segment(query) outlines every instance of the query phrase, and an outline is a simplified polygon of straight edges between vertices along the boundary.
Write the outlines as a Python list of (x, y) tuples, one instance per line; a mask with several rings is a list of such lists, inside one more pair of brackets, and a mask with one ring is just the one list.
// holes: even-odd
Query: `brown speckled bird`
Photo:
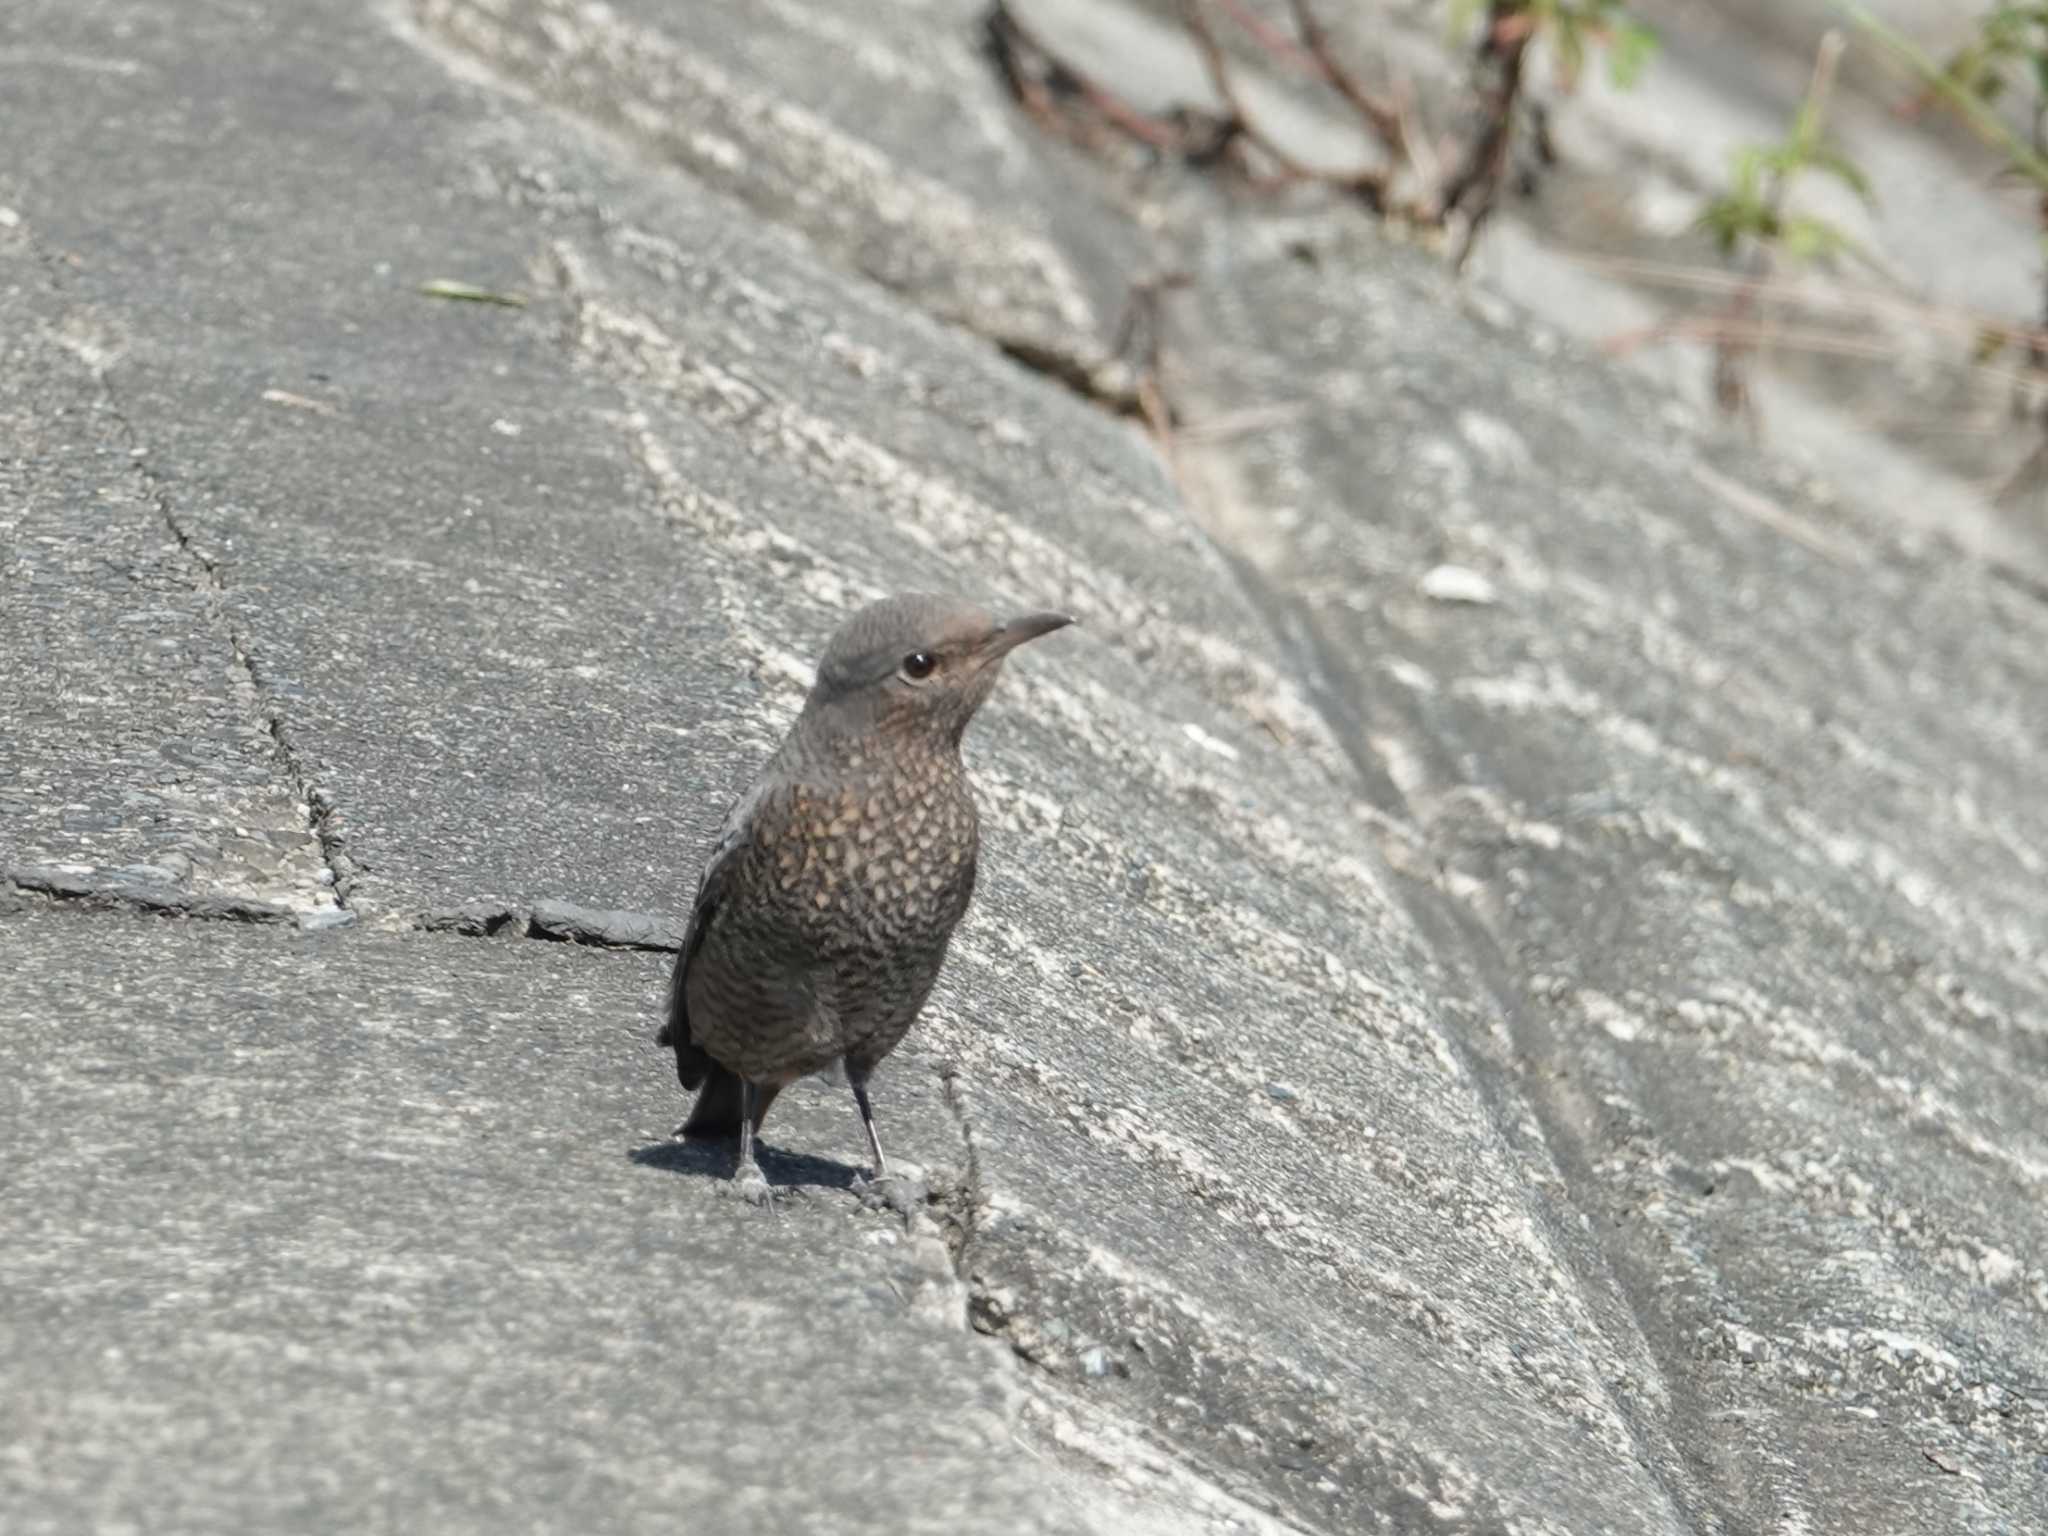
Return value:
[(939, 974), (952, 932), (970, 903), (976, 876), (979, 820), (959, 749), (965, 728), (992, 690), (1009, 651), (1072, 622), (1065, 614), (1036, 613), (997, 623), (981, 608), (950, 599), (912, 593), (874, 603), (853, 616), (831, 640), (800, 716), (776, 754), (729, 813), (705, 869), (673, 975), (659, 1044), (673, 1048), (681, 1085), (700, 1093), (679, 1135), (740, 1138), (735, 1181), (750, 1201), (767, 1197), (751, 1143), (772, 1101), (788, 1082), (843, 1065), (861, 1115), (879, 1180), (888, 1173), (867, 1093), (868, 1077), (911, 1028)]

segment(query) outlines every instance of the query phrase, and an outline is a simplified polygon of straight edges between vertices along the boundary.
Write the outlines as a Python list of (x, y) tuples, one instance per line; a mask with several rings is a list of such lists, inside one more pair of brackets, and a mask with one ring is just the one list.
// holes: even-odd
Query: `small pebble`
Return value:
[(1422, 595), (1436, 602), (1483, 606), (1498, 603), (1498, 593), (1492, 582), (1480, 573), (1465, 567), (1445, 564), (1435, 567), (1422, 578), (1418, 588)]

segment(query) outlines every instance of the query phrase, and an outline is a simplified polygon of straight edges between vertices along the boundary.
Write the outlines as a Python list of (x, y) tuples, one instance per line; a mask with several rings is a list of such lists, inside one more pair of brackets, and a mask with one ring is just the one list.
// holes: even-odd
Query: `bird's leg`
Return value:
[(738, 1158), (733, 1177), (734, 1189), (751, 1205), (767, 1204), (771, 1198), (769, 1186), (755, 1159), (753, 1145), (759, 1089), (751, 1080), (742, 1078), (741, 1083), (741, 1109)]
[(887, 1163), (879, 1139), (868, 1094), (865, 1075), (856, 1075), (849, 1067), (848, 1077), (861, 1117), (873, 1158), (876, 1183), (888, 1177)]
[(923, 1219), (923, 1207), (927, 1198), (926, 1187), (921, 1177), (892, 1175), (880, 1143), (867, 1090), (865, 1073), (856, 1073), (849, 1068), (848, 1077), (859, 1109), (874, 1163), (874, 1174), (872, 1180), (856, 1174), (851, 1188), (863, 1205), (873, 1209), (891, 1209), (910, 1222)]

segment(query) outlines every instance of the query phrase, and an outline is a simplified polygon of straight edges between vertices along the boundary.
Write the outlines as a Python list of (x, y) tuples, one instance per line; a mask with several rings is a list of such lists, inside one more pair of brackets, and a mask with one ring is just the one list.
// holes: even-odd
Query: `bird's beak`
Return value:
[(1068, 626), (1075, 622), (1071, 616), (1054, 612), (1038, 612), (1014, 617), (997, 626), (982, 646), (983, 660), (994, 661), (1023, 644)]

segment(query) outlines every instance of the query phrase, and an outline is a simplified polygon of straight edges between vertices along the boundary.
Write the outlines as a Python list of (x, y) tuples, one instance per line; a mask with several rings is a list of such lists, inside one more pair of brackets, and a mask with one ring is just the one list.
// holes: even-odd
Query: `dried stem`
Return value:
[(1492, 0), (1473, 63), (1480, 80), (1481, 124), (1458, 170), (1450, 177), (1439, 200), (1439, 219), (1462, 212), (1466, 225), (1452, 264), (1461, 272), (1486, 220), (1495, 208), (1512, 141), (1515, 113), (1521, 97), (1526, 50), (1533, 34), (1531, 18), (1516, 0)]
[(1318, 60), (1299, 43), (1265, 20), (1240, 0), (1215, 0), (1217, 7), (1269, 54), (1297, 72), (1313, 77), (1321, 75), (1322, 69)]
[(1187, 124), (1144, 112), (1061, 59), (1019, 19), (1005, 0), (994, 0), (985, 23), (991, 57), (1013, 96), (1041, 125), (1069, 137), (1085, 140), (1091, 137), (1075, 123), (1069, 102), (1077, 100), (1106, 125), (1162, 153), (1189, 153), (1190, 139)]
[(1405, 121), (1399, 108), (1372, 95), (1334, 53), (1326, 30), (1308, 0), (1290, 0), (1293, 16), (1303, 44), (1322, 78), (1357, 111), (1381, 140), (1398, 158), (1411, 159)]
[(1224, 105), (1224, 115), (1232, 133), (1240, 135), (1258, 148), (1290, 179), (1316, 180), (1319, 173), (1298, 159), (1259, 128), (1237, 93), (1225, 53), (1202, 13), (1199, 0), (1181, 0), (1180, 9), (1188, 32), (1202, 58), (1211, 86)]
[(1291, 70), (1331, 87), (1346, 101), (1397, 162), (1404, 161), (1421, 168), (1423, 156), (1418, 152), (1410, 105), (1401, 92), (1385, 98), (1370, 92), (1335, 52), (1328, 31), (1308, 0), (1289, 0), (1296, 33), (1292, 38), (1238, 0), (1214, 0), (1215, 5), (1265, 52)]
[[(1036, 120), (1069, 137), (1098, 142), (1103, 128), (1201, 166), (1227, 159), (1253, 184), (1308, 183), (1331, 187), (1356, 197), (1376, 214), (1398, 213), (1425, 225), (1440, 225), (1450, 211), (1463, 211), (1468, 221), (1467, 247), (1485, 216), (1505, 158), (1507, 133), (1520, 91), (1521, 57), (1530, 36), (1529, 18), (1510, 0), (1495, 0), (1479, 52), (1493, 63), (1497, 80), (1487, 110), (1487, 127), (1441, 198), (1392, 205), (1390, 187), (1405, 165), (1426, 188), (1440, 181), (1436, 151), (1427, 143), (1405, 93), (1375, 94), (1341, 58), (1311, 0), (1288, 0), (1295, 38), (1240, 0), (1179, 0), (1179, 15), (1221, 109), (1146, 112), (1055, 54), (1016, 14), (1007, 0), (993, 0), (985, 22), (991, 55), (1010, 92)], [(1317, 167), (1290, 148), (1249, 108), (1233, 64), (1204, 8), (1213, 4), (1272, 58), (1327, 85), (1357, 117), (1369, 136), (1386, 150), (1390, 163), (1345, 170)]]
[[(2042, 329), (2033, 331), (2026, 338), (2027, 361), (2037, 370), (2048, 366), (2048, 333), (2048, 272), (2043, 272)], [(2048, 95), (2037, 95), (2035, 104), (2032, 138), (2035, 152), (2048, 161)], [(2037, 203), (2037, 220), (2044, 242), (2048, 244), (2048, 184), (2040, 187)]]
[[(1770, 335), (1752, 324), (1765, 286), (1773, 279), (1773, 262), (1769, 249), (1760, 244), (1751, 256), (1749, 280), (1736, 290), (1726, 310), (1723, 325), (1717, 328), (1711, 378), (1716, 404), (1727, 414), (1740, 415), (1753, 432), (1758, 427), (1746, 375), (1750, 355), (1757, 349), (1756, 335)], [(1845, 44), (1842, 32), (1832, 28), (1822, 37), (1800, 112), (1801, 121), (1823, 122)], [(1764, 198), (1769, 224), (1777, 225), (1791, 177), (1774, 173)]]
[(1235, 87), (1226, 54), (1202, 12), (1200, 0), (1181, 0), (1181, 13), (1190, 36), (1201, 55), (1213, 89), (1225, 105), (1228, 124), (1280, 168), (1284, 178), (1326, 184), (1356, 194), (1376, 212), (1385, 212), (1387, 179), (1382, 173), (1363, 169), (1352, 172), (1324, 171), (1305, 163), (1275, 141), (1248, 112)]
[[(2011, 507), (2021, 504), (2030, 492), (2036, 492), (2048, 479), (2048, 411), (2037, 412), (2037, 429), (2041, 435), (2032, 451), (1991, 493), (1996, 505)], [(2024, 356), (2038, 386), (2042, 369), (2048, 366), (2048, 339), (2040, 329), (2026, 335)], [(2033, 146), (2037, 154), (2048, 159), (2048, 99), (2037, 98), (2033, 127)], [(2048, 185), (2043, 185), (2037, 204), (2037, 217), (2044, 239), (2048, 241)], [(2013, 393), (2013, 415), (2027, 414), (2029, 403), (2026, 387), (2015, 385)], [(2044, 277), (2043, 326), (2048, 329), (2048, 277)]]
[(1175, 269), (1138, 280), (1131, 287), (1116, 332), (1113, 350), (1130, 363), (1136, 375), (1135, 396), (1138, 412), (1158, 444), (1172, 474), (1179, 475), (1175, 429), (1177, 417), (1164, 388), (1165, 313), (1167, 297), (1192, 285), (1192, 275)]
[(1172, 270), (1134, 281), (1128, 294), (1112, 345), (1112, 351), (1129, 362), (1141, 373), (1156, 373), (1160, 369), (1164, 340), (1165, 296), (1191, 287), (1193, 276), (1184, 270)]

